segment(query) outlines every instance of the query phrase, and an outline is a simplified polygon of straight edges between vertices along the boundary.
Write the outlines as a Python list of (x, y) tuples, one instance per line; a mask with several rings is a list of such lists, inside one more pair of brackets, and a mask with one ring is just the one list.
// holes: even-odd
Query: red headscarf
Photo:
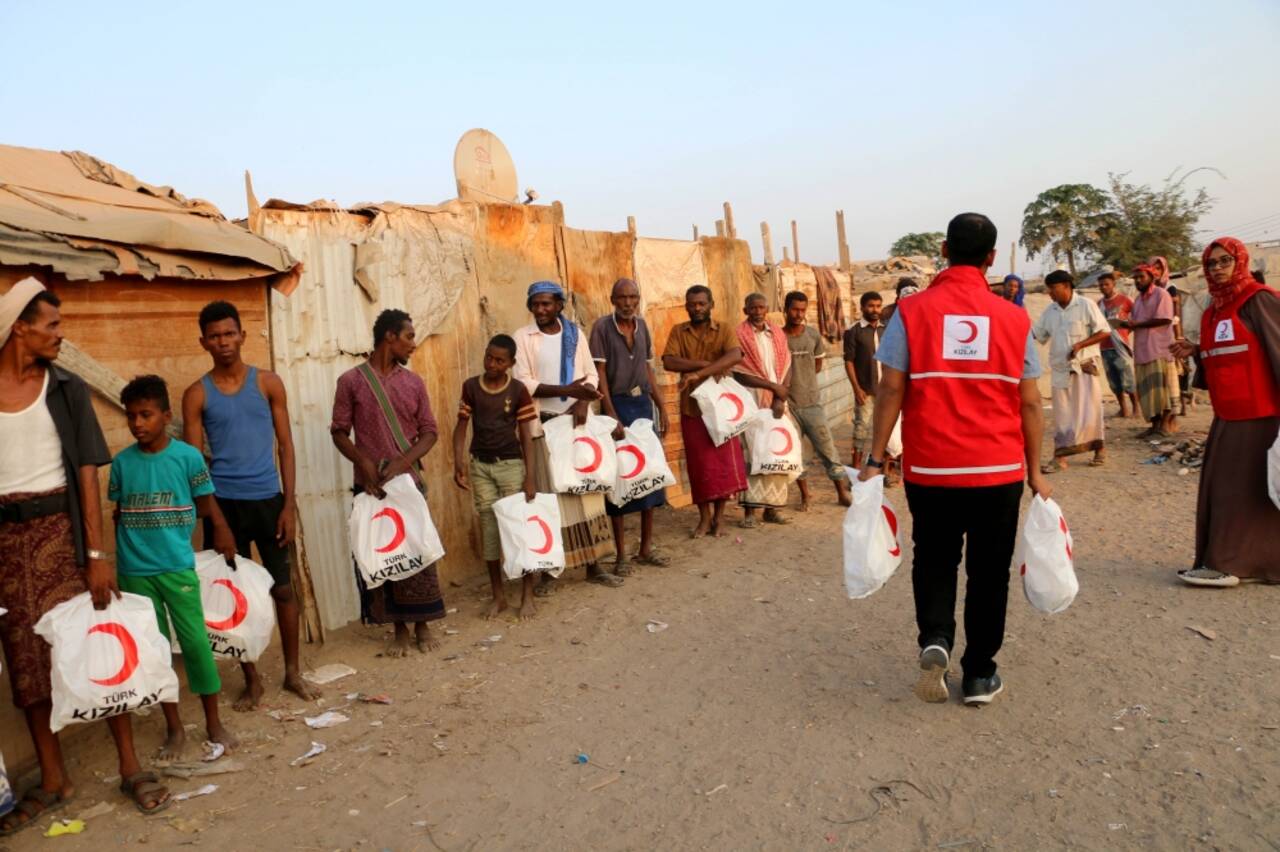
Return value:
[(1241, 290), (1256, 283), (1250, 273), (1248, 249), (1240, 240), (1230, 237), (1215, 238), (1205, 249), (1202, 256), (1202, 265), (1207, 264), (1211, 251), (1215, 246), (1221, 248), (1233, 257), (1235, 262), (1231, 279), (1223, 284), (1216, 284), (1210, 275), (1206, 265), (1204, 271), (1214, 306), (1220, 309), (1234, 300)]
[(1148, 260), (1147, 265), (1152, 268), (1156, 284), (1167, 288), (1170, 282), (1170, 270), (1169, 265), (1165, 257), (1161, 256), (1153, 256)]

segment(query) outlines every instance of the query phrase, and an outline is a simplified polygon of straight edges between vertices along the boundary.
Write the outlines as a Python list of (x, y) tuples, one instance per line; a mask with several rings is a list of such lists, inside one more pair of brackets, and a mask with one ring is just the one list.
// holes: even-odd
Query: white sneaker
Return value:
[(921, 651), (919, 659), (920, 674), (915, 687), (914, 692), (920, 700), (930, 703), (946, 703), (949, 698), (947, 675), (949, 664), (949, 652), (941, 645), (934, 644), (928, 646)]

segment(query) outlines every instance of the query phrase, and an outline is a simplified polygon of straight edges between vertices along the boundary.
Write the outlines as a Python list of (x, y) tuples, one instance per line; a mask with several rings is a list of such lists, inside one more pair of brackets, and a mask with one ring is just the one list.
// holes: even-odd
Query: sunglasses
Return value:
[(1204, 265), (1206, 269), (1212, 269), (1220, 267), (1224, 268), (1231, 266), (1235, 263), (1235, 259), (1229, 255), (1225, 255), (1216, 259), (1210, 258), (1204, 261)]

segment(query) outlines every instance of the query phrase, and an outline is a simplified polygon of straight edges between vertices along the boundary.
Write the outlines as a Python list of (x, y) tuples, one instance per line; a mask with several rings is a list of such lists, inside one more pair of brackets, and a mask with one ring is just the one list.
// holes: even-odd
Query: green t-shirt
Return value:
[(195, 499), (215, 492), (204, 458), (193, 446), (172, 438), (164, 449), (156, 453), (143, 452), (136, 444), (120, 452), (112, 462), (107, 498), (117, 504), (119, 513), (116, 523), (117, 570), (123, 575), (144, 576), (193, 569), (195, 565), (191, 540), (196, 524)]

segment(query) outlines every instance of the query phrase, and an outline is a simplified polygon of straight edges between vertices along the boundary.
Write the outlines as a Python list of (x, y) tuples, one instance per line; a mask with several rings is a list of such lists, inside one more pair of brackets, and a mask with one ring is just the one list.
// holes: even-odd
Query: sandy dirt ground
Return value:
[[(851, 603), (842, 593), (839, 509), (828, 484), (812, 471), (819, 503), (787, 527), (731, 531), (721, 540), (691, 542), (692, 510), (662, 512), (659, 540), (675, 564), (647, 570), (614, 591), (570, 579), (529, 623), (481, 621), (485, 591), (480, 581), (451, 589), (443, 650), (401, 661), (376, 656), (388, 632), (355, 625), (304, 651), (308, 666), (344, 662), (359, 672), (329, 686), (322, 704), (304, 706), (273, 687), (281, 668), (273, 651), (264, 666), (273, 683), (262, 711), (224, 715), (246, 742), (236, 757), (245, 771), (170, 783), (176, 793), (216, 782), (218, 790), (144, 820), (116, 793), (105, 727), (68, 749), (79, 792), (66, 816), (114, 803), (79, 836), (42, 840), (47, 823), (1, 843), (14, 850), (196, 847), (221, 850), (780, 849), (1280, 848), (1280, 587), (1192, 590), (1174, 580), (1192, 556), (1196, 472), (1180, 476), (1176, 465), (1141, 465), (1152, 449), (1133, 438), (1138, 426), (1111, 419), (1109, 466), (1090, 470), (1081, 458), (1054, 482), (1075, 537), (1081, 593), (1069, 611), (1049, 618), (1033, 611), (1013, 582), (1006, 644), (999, 660), (1007, 691), (986, 709), (964, 708), (953, 672), (951, 704), (923, 705), (910, 692), (916, 673), (909, 562), (872, 598)], [(300, 717), (338, 708), (351, 720), (331, 729), (310, 730)], [(158, 712), (137, 722), (140, 745), (150, 752), (163, 736)], [(389, 694), (391, 705), (351, 703), (345, 693)], [(306, 766), (290, 766), (314, 740), (328, 750)], [(1188, 431), (1208, 428), (1202, 411), (1185, 422)], [(187, 721), (200, 719), (189, 696), (182, 708)], [(907, 519), (902, 489), (889, 492)]]

